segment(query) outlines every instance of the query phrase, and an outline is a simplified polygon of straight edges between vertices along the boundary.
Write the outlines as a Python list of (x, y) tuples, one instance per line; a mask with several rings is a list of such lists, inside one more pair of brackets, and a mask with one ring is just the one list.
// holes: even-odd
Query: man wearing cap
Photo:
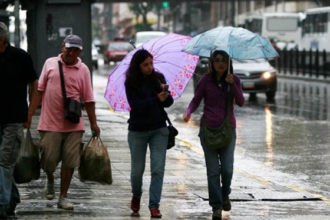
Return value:
[(16, 206), (20, 201), (20, 198), (18, 189), (13, 178), (13, 174), (18, 154), (20, 143), (23, 137), (23, 127), (28, 118), (27, 87), (30, 83), (32, 89), (31, 96), (31, 100), (35, 99), (37, 95), (38, 77), (34, 68), (31, 56), (26, 52), (21, 49), (11, 46), (9, 42), (9, 34), (7, 26), (4, 23), (0, 22), (0, 101), (1, 105), (0, 110), (0, 219), (6, 218), (9, 215), (14, 215)]
[(100, 130), (96, 122), (95, 105), (91, 83), (90, 72), (87, 66), (83, 63), (79, 57), (83, 49), (83, 43), (81, 38), (76, 35), (68, 35), (64, 40), (61, 46), (62, 53), (55, 57), (47, 59), (43, 67), (40, 77), (38, 86), (39, 98), (36, 102), (31, 104), (29, 111), (29, 123), (31, 123), (32, 116), (42, 100), (42, 108), (38, 128), (41, 137), (40, 141), (41, 155), (41, 167), (45, 172), (47, 176), (45, 187), (45, 195), (47, 199), (51, 200), (55, 198), (54, 179), (54, 173), (59, 162), (61, 162), (60, 187), (60, 193), (57, 207), (67, 210), (74, 210), (73, 204), (68, 200), (67, 195), (68, 189), (70, 185), (74, 169), (80, 166), (81, 146), (82, 139), (85, 130), (84, 119), (82, 116), (78, 124), (74, 124), (64, 118), (64, 104), (62, 92), (59, 65), (59, 60), (62, 65), (67, 96), (77, 101), (81, 98), (88, 116), (91, 128), (94, 136), (99, 136)]

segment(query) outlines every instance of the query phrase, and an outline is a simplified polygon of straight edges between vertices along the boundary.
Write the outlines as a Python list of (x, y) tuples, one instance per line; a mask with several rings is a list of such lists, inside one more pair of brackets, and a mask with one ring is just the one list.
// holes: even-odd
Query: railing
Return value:
[(271, 61), (271, 62), (278, 71), (280, 73), (286, 75), (298, 76), (313, 77), (319, 77), (330, 78), (330, 53), (325, 51), (314, 50), (307, 50), (309, 51), (304, 50), (300, 51), (298, 49), (288, 50), (290, 51), (285, 50), (279, 50), (278, 52), (280, 56), (276, 59)]

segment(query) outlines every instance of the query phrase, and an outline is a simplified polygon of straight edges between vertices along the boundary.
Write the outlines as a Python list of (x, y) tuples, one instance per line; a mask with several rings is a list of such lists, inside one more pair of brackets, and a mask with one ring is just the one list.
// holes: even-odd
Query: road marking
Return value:
[(315, 194), (308, 191), (295, 186), (286, 186), (286, 187), (298, 192), (303, 192), (308, 193), (318, 198), (319, 198), (329, 205), (330, 205), (330, 199), (328, 199), (328, 198), (324, 196), (319, 194)]

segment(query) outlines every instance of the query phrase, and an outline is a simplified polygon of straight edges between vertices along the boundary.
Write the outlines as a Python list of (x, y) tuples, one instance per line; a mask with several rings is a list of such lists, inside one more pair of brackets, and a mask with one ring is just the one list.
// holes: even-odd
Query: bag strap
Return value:
[(168, 122), (169, 126), (173, 126), (168, 116), (167, 112), (163, 109), (164, 113), (165, 113), (167, 122)]
[(65, 101), (67, 97), (65, 87), (64, 77), (62, 65), (61, 61), (58, 61), (60, 73), (61, 83), (62, 92), (63, 96), (64, 104), (65, 106), (66, 101)]

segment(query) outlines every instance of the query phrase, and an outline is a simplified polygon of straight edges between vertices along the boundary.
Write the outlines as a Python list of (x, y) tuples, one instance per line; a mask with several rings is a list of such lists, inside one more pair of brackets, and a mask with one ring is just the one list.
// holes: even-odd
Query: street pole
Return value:
[(235, 27), (235, 15), (236, 11), (235, 13), (236, 9), (235, 11), (235, 5), (236, 1), (234, 0), (231, 1), (232, 5), (232, 8), (231, 6), (232, 10), (232, 19), (231, 17), (232, 22), (232, 26)]
[(20, 4), (19, 0), (15, 0), (15, 13), (14, 11), (15, 15), (15, 47), (20, 47)]

